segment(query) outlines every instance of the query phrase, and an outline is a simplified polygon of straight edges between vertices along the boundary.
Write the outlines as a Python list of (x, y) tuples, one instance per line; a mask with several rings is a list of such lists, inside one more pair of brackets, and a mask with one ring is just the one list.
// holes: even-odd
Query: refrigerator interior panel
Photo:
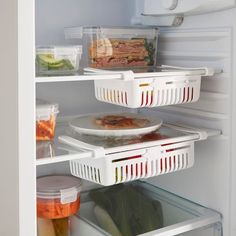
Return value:
[(61, 44), (65, 43), (64, 34), (63, 28), (67, 27), (87, 25), (105, 25), (109, 26), (118, 25), (130, 25), (130, 21), (132, 16), (134, 12), (135, 1), (133, 0), (125, 1), (127, 0), (101, 0), (97, 1), (89, 0), (61, 0), (60, 2), (53, 0), (49, 2), (46, 0), (41, 0), (43, 1), (36, 0), (36, 44), (44, 45), (53, 44)]
[(224, 230), (224, 235), (235, 235), (234, 220), (235, 204), (233, 199), (235, 199), (234, 181), (235, 163), (233, 153), (236, 151), (233, 142), (234, 130), (235, 130), (233, 122), (235, 114), (235, 83), (234, 79), (235, 75), (234, 59), (235, 55), (235, 24), (234, 26), (236, 9), (232, 9), (226, 11), (196, 16), (185, 17), (184, 21), (182, 26), (174, 29), (163, 29), (163, 34), (161, 38), (159, 46), (160, 54), (160, 64), (170, 64), (182, 66), (201, 66), (205, 65), (223, 69), (223, 73), (215, 76), (212, 79), (208, 78), (202, 79), (201, 94), (200, 100), (196, 103), (183, 105), (172, 107), (166, 107), (142, 111), (152, 113), (162, 117), (170, 121), (181, 122), (188, 124), (207, 126), (213, 128), (222, 130), (222, 136), (218, 138), (202, 142), (196, 144), (195, 153), (195, 164), (192, 169), (173, 174), (164, 175), (150, 180), (153, 183), (194, 201), (213, 208), (219, 211), (223, 214)]
[[(234, 44), (236, 24), (236, 8), (219, 12), (194, 16), (186, 16), (183, 23), (180, 27), (162, 28), (159, 46), (158, 63), (188, 67), (207, 66), (222, 69), (223, 72), (211, 78), (206, 78), (202, 80), (201, 96), (199, 102), (192, 104), (154, 109), (143, 109), (139, 111), (159, 116), (167, 121), (187, 124), (222, 130), (222, 136), (202, 142), (196, 144), (195, 153), (195, 164), (193, 168), (178, 173), (165, 175), (150, 179), (150, 182), (154, 184), (200, 204), (215, 209), (223, 214), (223, 223), (224, 235), (236, 235), (236, 229), (233, 223), (236, 219), (234, 212), (236, 212), (236, 205), (234, 201), (236, 194), (234, 186), (236, 177), (236, 161), (232, 154), (236, 152), (236, 148), (232, 141), (236, 141), (235, 132), (236, 128), (234, 122), (236, 113), (235, 94), (236, 87), (234, 79), (235, 75), (234, 60), (236, 53)], [(36, 1), (36, 44), (44, 45), (51, 44), (65, 44), (63, 31), (64, 27), (82, 25), (129, 25), (135, 13), (135, 1), (118, 0), (103, 0), (99, 1), (85, 0), (63, 0), (59, 2), (55, 0), (49, 1)], [(46, 83), (37, 85), (37, 96), (60, 104), (61, 116), (72, 116), (85, 113), (106, 111), (123, 109), (119, 107), (99, 102), (94, 98), (93, 82), (76, 82), (72, 83)], [(68, 163), (38, 167), (38, 175), (49, 173), (68, 173)]]

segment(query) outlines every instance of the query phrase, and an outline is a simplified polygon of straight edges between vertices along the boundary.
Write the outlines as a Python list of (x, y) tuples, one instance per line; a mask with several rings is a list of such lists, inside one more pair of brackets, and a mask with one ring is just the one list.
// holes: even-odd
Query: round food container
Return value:
[(75, 177), (62, 175), (56, 176), (49, 176), (39, 177), (37, 180), (37, 215), (39, 218), (52, 219), (56, 219), (65, 218), (69, 216), (73, 215), (79, 210), (80, 206), (80, 202), (81, 180)]

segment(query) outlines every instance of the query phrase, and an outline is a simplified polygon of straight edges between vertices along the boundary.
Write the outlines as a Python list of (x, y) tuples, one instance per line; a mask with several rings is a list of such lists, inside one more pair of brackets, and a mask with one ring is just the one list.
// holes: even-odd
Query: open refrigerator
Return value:
[[(94, 204), (89, 197), (89, 192), (94, 189), (108, 189), (117, 184), (126, 183), (148, 196), (161, 202), (163, 213), (163, 228), (141, 234), (149, 236), (157, 235), (218, 236), (232, 236), (236, 235), (235, 220), (236, 205), (234, 200), (236, 196), (235, 179), (236, 175), (235, 148), (235, 80), (234, 56), (235, 57), (236, 2), (232, 0), (213, 0), (206, 1), (168, 0), (102, 0), (98, 1), (84, 0), (18, 1), (18, 6), (14, 1), (4, 0), (0, 5), (3, 19), (0, 25), (7, 31), (2, 50), (5, 61), (13, 61), (2, 67), (4, 81), (0, 91), (3, 96), (0, 103), (12, 117), (0, 117), (4, 137), (1, 137), (1, 154), (4, 164), (1, 169), (1, 186), (4, 186), (7, 178), (12, 188), (3, 187), (1, 221), (0, 232), (6, 236), (37, 236), (36, 197), (36, 178), (45, 175), (69, 174), (83, 179), (83, 192), (81, 196), (81, 208), (78, 215), (72, 217), (73, 236), (86, 235), (111, 235), (99, 226), (93, 214)], [(83, 75), (51, 76), (35, 76), (35, 45), (64, 45), (68, 43), (65, 28), (84, 25), (109, 26), (154, 26), (159, 28), (157, 56), (157, 65), (171, 65), (159, 67), (161, 71), (136, 73), (131, 70), (101, 70), (87, 69)], [(164, 123), (159, 133), (165, 137), (157, 140), (139, 140), (135, 143), (128, 143), (124, 140), (111, 145), (102, 139), (89, 139), (68, 131), (68, 122), (81, 115), (108, 112), (127, 112), (161, 118)], [(60, 112), (57, 118), (57, 127), (54, 142), (35, 142), (36, 97), (58, 104)], [(9, 219), (4, 215), (8, 209), (14, 217)], [(5, 127), (7, 122), (14, 124), (10, 127)], [(16, 14), (9, 20), (12, 10)], [(17, 36), (15, 40), (10, 40), (12, 36)], [(16, 227), (11, 227), (13, 221)]]

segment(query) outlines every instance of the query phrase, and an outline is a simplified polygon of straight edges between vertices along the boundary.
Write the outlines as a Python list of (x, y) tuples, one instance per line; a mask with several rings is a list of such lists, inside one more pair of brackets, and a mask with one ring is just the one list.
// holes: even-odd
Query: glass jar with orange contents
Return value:
[(57, 115), (59, 112), (58, 108), (58, 104), (54, 104), (48, 103), (45, 101), (44, 101), (37, 99), (36, 104), (36, 140), (39, 141), (49, 140), (53, 140), (55, 133), (56, 125), (56, 121)]
[(37, 202), (38, 232), (38, 236), (44, 236), (46, 232), (50, 232), (50, 236), (70, 236), (70, 231), (69, 216), (76, 214), (80, 207), (80, 198), (81, 184), (81, 180), (71, 176), (59, 175), (57, 176), (49, 176), (39, 177), (37, 180)]

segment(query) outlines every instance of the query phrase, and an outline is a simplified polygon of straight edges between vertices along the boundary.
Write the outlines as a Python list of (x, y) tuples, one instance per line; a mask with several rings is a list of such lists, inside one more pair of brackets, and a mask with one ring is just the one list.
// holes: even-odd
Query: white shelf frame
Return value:
[[(99, 149), (98, 155), (102, 153), (107, 154), (121, 152), (143, 149), (161, 145), (168, 143), (173, 143), (191, 141), (195, 141), (207, 139), (209, 137), (221, 135), (221, 131), (217, 130), (205, 129), (201, 129), (192, 127), (188, 127), (181, 125), (169, 124), (165, 124), (162, 126), (166, 126), (183, 132), (189, 133), (189, 136), (184, 136), (171, 138), (155, 141), (151, 141), (147, 142), (121, 146), (119, 147), (108, 148), (104, 149), (103, 147), (95, 147), (93, 151), (92, 148), (87, 148), (85, 143), (85, 146), (77, 146), (76, 148), (76, 143), (71, 145), (65, 144), (68, 145), (68, 149), (73, 148), (72, 154), (67, 154), (59, 156), (40, 158), (36, 160), (36, 165), (39, 166), (50, 164), (54, 164), (56, 163), (79, 159), (95, 157), (96, 158), (100, 158), (94, 156), (94, 151), (96, 148)], [(75, 153), (75, 149), (77, 149), (79, 153)], [(63, 125), (66, 130), (67, 125)], [(55, 138), (61, 137), (60, 134)]]
[(85, 74), (81, 75), (79, 74), (75, 75), (61, 76), (51, 76), (35, 77), (35, 82), (38, 83), (67, 82), (86, 81), (103, 80), (107, 80), (116, 79), (125, 80), (147, 78), (163, 77), (184, 76), (192, 76), (196, 75), (205, 76), (211, 76), (217, 73), (221, 73), (221, 70), (215, 70), (211, 68), (187, 68), (168, 66), (164, 65), (163, 67), (166, 71), (157, 72), (153, 72), (135, 73), (131, 70), (123, 71), (114, 71), (110, 70), (108, 71), (96, 69), (89, 68), (85, 68)]

